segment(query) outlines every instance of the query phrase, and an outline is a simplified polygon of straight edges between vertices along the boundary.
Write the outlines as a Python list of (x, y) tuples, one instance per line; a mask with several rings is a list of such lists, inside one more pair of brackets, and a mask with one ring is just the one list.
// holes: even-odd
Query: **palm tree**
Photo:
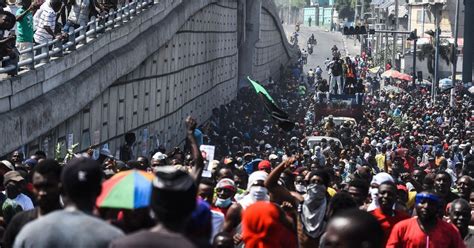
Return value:
[[(417, 53), (418, 59), (421, 61), (426, 60), (427, 64), (428, 72), (433, 75), (434, 74), (435, 54), (435, 49), (434, 44), (428, 43), (430, 44), (423, 44), (420, 49)], [(442, 41), (439, 47), (439, 54), (440, 58), (444, 60), (447, 64), (448, 66), (453, 61), (451, 57), (452, 56), (451, 54), (452, 48), (444, 42)]]
[[(436, 43), (436, 39), (432, 39), (434, 43), (426, 44), (422, 44), (420, 51), (416, 52), (420, 61), (426, 59), (428, 70), (431, 75), (434, 76), (435, 55), (436, 49), (435, 50)], [(446, 40), (440, 40), (439, 49), (439, 57), (445, 61), (448, 65), (453, 62), (452, 53), (452, 48)], [(438, 3), (433, 4), (429, 6), (431, 14), (435, 17), (436, 27), (439, 27), (441, 14), (440, 11), (444, 4)], [(431, 30), (425, 33), (429, 34), (429, 35), (434, 38), (436, 34)]]

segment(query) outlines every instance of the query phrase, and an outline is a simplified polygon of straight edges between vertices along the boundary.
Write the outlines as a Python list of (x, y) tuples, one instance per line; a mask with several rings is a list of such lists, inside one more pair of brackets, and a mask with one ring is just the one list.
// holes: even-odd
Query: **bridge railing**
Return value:
[(62, 57), (66, 53), (73, 51), (80, 45), (85, 45), (97, 38), (97, 35), (120, 26), (129, 21), (138, 15), (148, 7), (156, 3), (173, 1), (171, 0), (166, 1), (160, 0), (135, 0), (121, 7), (116, 10), (112, 10), (108, 13), (97, 17), (92, 16), (89, 22), (85, 23), (81, 23), (79, 28), (70, 27), (67, 40), (57, 38), (38, 45), (32, 45), (28, 48), (20, 51), (19, 59), (17, 58), (13, 59), (8, 56), (2, 58), (0, 62), (4, 65), (0, 69), (0, 73), (7, 73), (11, 75), (17, 75), (19, 68), (23, 68), (32, 70), (50, 61), (54, 57)]

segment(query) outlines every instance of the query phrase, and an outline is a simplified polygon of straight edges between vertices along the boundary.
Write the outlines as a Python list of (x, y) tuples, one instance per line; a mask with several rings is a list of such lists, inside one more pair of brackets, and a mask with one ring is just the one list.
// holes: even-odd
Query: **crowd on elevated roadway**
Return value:
[[(314, 94), (320, 85), (308, 85), (302, 62), (286, 69), (278, 82), (271, 79), (265, 87), (278, 106), (288, 113), (295, 124), (291, 131), (284, 131), (262, 106), (261, 100), (251, 88), (243, 88), (232, 102), (212, 110), (210, 119), (200, 124), (190, 116), (186, 120), (186, 147), (168, 149), (162, 145), (150, 154), (139, 154), (134, 133), (128, 133), (117, 158), (104, 146), (96, 157), (92, 149), (58, 160), (47, 158), (44, 152), (37, 151), (26, 158), (18, 150), (0, 164), (3, 191), (0, 195), (1, 207), (2, 247), (217, 247), (272, 247), (474, 247), (474, 194), (473, 190), (474, 162), (472, 152), (471, 99), (467, 96), (459, 96), (454, 107), (449, 107), (446, 94), (440, 93), (436, 102), (432, 101), (428, 89), (399, 84), (396, 91), (381, 89), (366, 91), (363, 118), (336, 124), (336, 115), (316, 123)], [(355, 80), (360, 79), (360, 73), (355, 71)], [(212, 151), (200, 145), (213, 147)]]
[(26, 56), (20, 57), (19, 51), (27, 49), (37, 44), (43, 44), (51, 41), (55, 39), (66, 41), (69, 35), (70, 27), (78, 28), (82, 25), (87, 24), (92, 16), (104, 16), (111, 10), (116, 9), (118, 4), (116, 0), (70, 0), (66, 1), (58, 0), (7, 0), (0, 0), (0, 58), (8, 57), (11, 58), (2, 62), (4, 67), (11, 64), (15, 64), (20, 60), (26, 59)]

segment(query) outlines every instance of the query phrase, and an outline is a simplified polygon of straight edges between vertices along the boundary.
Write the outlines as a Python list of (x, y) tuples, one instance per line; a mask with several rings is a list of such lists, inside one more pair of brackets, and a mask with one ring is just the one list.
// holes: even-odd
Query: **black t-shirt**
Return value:
[(331, 72), (333, 76), (341, 76), (342, 72), (342, 65), (340, 61), (338, 60), (336, 61), (332, 64), (332, 70)]
[(27, 211), (23, 211), (15, 215), (10, 222), (5, 232), (3, 239), (3, 245), (2, 247), (8, 248), (13, 246), (16, 237), (25, 225), (34, 220), (38, 218), (38, 210), (39, 209), (35, 208)]

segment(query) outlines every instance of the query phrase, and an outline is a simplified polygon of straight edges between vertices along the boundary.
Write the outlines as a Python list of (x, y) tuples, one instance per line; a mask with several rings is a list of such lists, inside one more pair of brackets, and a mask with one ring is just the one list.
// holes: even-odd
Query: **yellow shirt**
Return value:
[(415, 191), (411, 191), (407, 193), (409, 194), (408, 195), (407, 208), (411, 209), (415, 204), (415, 200), (417, 192)]
[(334, 189), (330, 187), (328, 187), (327, 190), (328, 194), (332, 197), (338, 192)]
[(380, 170), (384, 170), (385, 160), (385, 154), (381, 153), (375, 156), (375, 159), (377, 163), (377, 165)]

